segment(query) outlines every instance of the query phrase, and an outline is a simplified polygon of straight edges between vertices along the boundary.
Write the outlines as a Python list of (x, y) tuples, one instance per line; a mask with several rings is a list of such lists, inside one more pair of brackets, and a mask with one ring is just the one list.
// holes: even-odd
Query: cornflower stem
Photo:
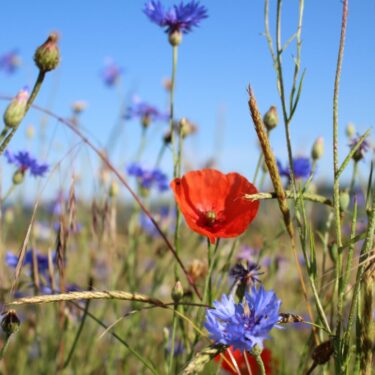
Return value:
[(169, 356), (168, 373), (169, 374), (171, 374), (173, 371), (173, 365), (175, 346), (175, 341), (177, 326), (177, 318), (176, 311), (178, 307), (179, 306), (175, 305), (174, 308), (172, 326), (172, 330), (171, 343)]
[(158, 168), (159, 167), (165, 151), (166, 149), (166, 144), (164, 141), (160, 149), (156, 160), (155, 167), (156, 168)]
[[(34, 101), (39, 92), (45, 77), (46, 73), (40, 70), (32, 91), (26, 105), (25, 113), (25, 117), (27, 113)], [(11, 129), (10, 133), (4, 138), (6, 139), (1, 139), (2, 141), (0, 145), (0, 155), (2, 155), (4, 151), (10, 142), (14, 135), (18, 127), (16, 127)]]
[(5, 338), (2, 348), (0, 350), (0, 360), (3, 359), (4, 356), (9, 344), (9, 340), (11, 335), (7, 334), (5, 337)]
[(1, 204), (5, 204), (4, 203), (9, 197), (15, 189), (16, 185), (14, 184), (13, 183), (1, 199)]
[(147, 127), (146, 127), (142, 125), (141, 138), (138, 150), (136, 156), (135, 160), (138, 161), (140, 160), (144, 151), (146, 143), (146, 141)]
[[(359, 301), (361, 285), (365, 271), (365, 267), (367, 266), (365, 261), (368, 259), (370, 253), (373, 246), (374, 233), (375, 225), (375, 206), (374, 201), (375, 195), (373, 192), (372, 201), (372, 208), (368, 218), (368, 225), (366, 239), (361, 249), (355, 284), (350, 309), (348, 321), (345, 331), (342, 344), (344, 348), (343, 353), (343, 358), (345, 358), (349, 353), (351, 331), (355, 314), (357, 310), (357, 306)], [(358, 336), (361, 332), (357, 332), (357, 340), (359, 339)], [(362, 353), (365, 355), (369, 353)], [(371, 363), (367, 365), (371, 366)], [(367, 374), (365, 371), (363, 374)]]
[(338, 54), (334, 86), (333, 103), (333, 153), (334, 175), (334, 188), (333, 195), (335, 219), (336, 240), (339, 247), (342, 246), (341, 222), (340, 217), (340, 204), (339, 199), (340, 189), (338, 171), (339, 171), (338, 150), (338, 106), (339, 88), (341, 73), (344, 50), (345, 38), (347, 21), (348, 11), (348, 0), (343, 0), (343, 7), (340, 42)]
[(354, 160), (353, 163), (353, 170), (350, 185), (349, 192), (349, 194), (351, 197), (354, 192), (355, 183), (358, 172), (358, 161)]
[(259, 368), (259, 374), (262, 375), (266, 375), (265, 367), (263, 361), (261, 357), (261, 354), (262, 350), (257, 346), (255, 346), (250, 352), (253, 357), (254, 357)]

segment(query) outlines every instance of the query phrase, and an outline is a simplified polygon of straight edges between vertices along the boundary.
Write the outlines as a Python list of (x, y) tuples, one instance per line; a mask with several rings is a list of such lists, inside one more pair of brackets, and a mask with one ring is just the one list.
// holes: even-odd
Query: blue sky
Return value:
[[(18, 48), (22, 59), (21, 69), (10, 77), (0, 71), (0, 94), (14, 95), (24, 85), (32, 85), (37, 73), (32, 60), (34, 49), (44, 41), (49, 32), (56, 30), (61, 34), (61, 64), (57, 70), (49, 74), (36, 103), (51, 109), (61, 116), (69, 117), (71, 102), (84, 99), (90, 105), (82, 117), (82, 125), (95, 142), (104, 143), (119, 114), (120, 98), (128, 98), (133, 92), (164, 109), (168, 100), (161, 81), (171, 73), (171, 49), (162, 30), (150, 22), (142, 12), (144, 1), (69, 1), (48, 3), (43, 0), (3, 2), (0, 26), (0, 55), (14, 48)], [(199, 133), (186, 144), (186, 160), (197, 169), (211, 155), (219, 157), (220, 167), (224, 172), (237, 171), (252, 179), (257, 158), (256, 138), (248, 112), (246, 86), (251, 82), (262, 113), (273, 103), (280, 109), (280, 101), (277, 94), (275, 76), (263, 31), (263, 1), (255, 0), (217, 1), (200, 1), (208, 8), (209, 18), (190, 34), (185, 36), (179, 50), (176, 96), (176, 115), (188, 117), (199, 125)], [(300, 103), (291, 127), (293, 147), (296, 154), (309, 155), (312, 143), (319, 135), (325, 138), (326, 153), (319, 165), (320, 179), (331, 178), (332, 108), (333, 86), (340, 29), (342, 3), (338, 0), (306, 0), (302, 37), (302, 68), (306, 68), (306, 77)], [(345, 157), (348, 142), (343, 131), (348, 122), (353, 122), (360, 134), (374, 125), (375, 110), (373, 89), (375, 85), (375, 51), (373, 47), (375, 32), (375, 2), (371, 0), (350, 1), (347, 37), (340, 93), (340, 159)], [(51, 119), (47, 121), (44, 156), (54, 163), (63, 158), (69, 144), (75, 144), (68, 131)], [(40, 113), (31, 110), (11, 146), (13, 150), (28, 147), (40, 154), (40, 122), (44, 120)], [(113, 157), (118, 165), (125, 165), (132, 160), (139, 141), (140, 127), (135, 120), (126, 124)], [(106, 57), (111, 57), (125, 70), (121, 83), (117, 89), (105, 87), (99, 75)], [(283, 41), (294, 32), (297, 21), (298, 0), (283, 1)], [(164, 126), (160, 123), (150, 130), (144, 161), (152, 166), (159, 148)], [(279, 126), (272, 134), (272, 144), (278, 157), (286, 161), (286, 147), (283, 127)], [(290, 88), (290, 76), (295, 50), (293, 45), (285, 52), (286, 86)], [(37, 130), (36, 138), (31, 142), (26, 140), (24, 131), (31, 122)], [(271, 13), (270, 23), (273, 31), (276, 1), (270, 0)], [(170, 155), (166, 155), (163, 164), (164, 169), (170, 168)], [(94, 172), (95, 159), (92, 155), (90, 169)], [(64, 183), (66, 175), (60, 174), (59, 183)], [(220, 150), (215, 149), (218, 142), (224, 144)], [(0, 102), (0, 111), (4, 110), (6, 103)], [(367, 174), (364, 162), (360, 170)], [(81, 155), (85, 161), (88, 155), (84, 151)], [(172, 1), (162, 1), (168, 6)]]

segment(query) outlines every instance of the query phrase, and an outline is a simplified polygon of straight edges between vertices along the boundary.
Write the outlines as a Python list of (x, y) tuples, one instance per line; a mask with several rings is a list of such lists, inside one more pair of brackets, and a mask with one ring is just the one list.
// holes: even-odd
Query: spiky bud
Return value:
[(7, 310), (3, 315), (3, 317), (1, 323), (1, 327), (7, 336), (9, 336), (18, 331), (20, 325), (20, 321), (17, 315), (15, 310)]
[(324, 152), (324, 141), (323, 137), (318, 137), (320, 138), (317, 138), (313, 145), (311, 153), (311, 156), (313, 160), (317, 160), (321, 158), (323, 156)]
[(58, 66), (60, 59), (60, 54), (59, 49), (57, 44), (58, 40), (58, 35), (55, 31), (49, 35), (49, 36), (45, 42), (40, 46), (36, 50), (34, 56), (34, 60), (37, 66), (41, 72), (47, 72), (53, 70)]
[(177, 30), (172, 32), (169, 35), (169, 43), (174, 47), (178, 46), (181, 43), (182, 39), (182, 32)]
[(275, 106), (271, 106), (269, 110), (266, 113), (263, 118), (263, 122), (266, 127), (268, 131), (270, 131), (276, 127), (278, 123), (279, 119), (278, 118), (277, 110)]
[(23, 119), (26, 113), (27, 102), (29, 97), (29, 92), (27, 88), (23, 88), (23, 89), (19, 91), (15, 98), (10, 102), (4, 113), (3, 118), (6, 128), (17, 128)]
[(172, 290), (171, 296), (174, 302), (177, 303), (181, 300), (184, 295), (184, 291), (182, 285), (180, 281), (177, 281), (175, 285)]

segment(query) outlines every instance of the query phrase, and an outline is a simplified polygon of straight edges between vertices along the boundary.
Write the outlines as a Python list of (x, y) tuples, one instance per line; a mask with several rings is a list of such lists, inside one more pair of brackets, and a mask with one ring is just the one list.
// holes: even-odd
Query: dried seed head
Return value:
[(324, 342), (316, 347), (313, 351), (312, 356), (312, 358), (316, 364), (325, 364), (330, 358), (334, 351), (333, 345), (331, 340)]
[(14, 333), (18, 331), (20, 325), (20, 321), (18, 317), (15, 310), (8, 310), (3, 313), (3, 317), (1, 321), (1, 327), (5, 334), (9, 336)]

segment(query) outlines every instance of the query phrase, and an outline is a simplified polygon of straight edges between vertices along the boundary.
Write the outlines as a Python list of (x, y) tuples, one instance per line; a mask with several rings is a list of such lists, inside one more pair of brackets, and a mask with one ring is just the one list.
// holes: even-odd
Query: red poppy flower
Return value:
[[(234, 375), (238, 375), (234, 368), (232, 357), (234, 358), (240, 371), (241, 375), (248, 375), (249, 373), (246, 363), (244, 355), (240, 350), (233, 351), (233, 347), (229, 347), (223, 354), (226, 360), (225, 360), (219, 355), (215, 357), (215, 362), (221, 362), (221, 367), (229, 374)], [(271, 351), (266, 348), (262, 351), (261, 355), (266, 371), (266, 375), (272, 375), (272, 358)], [(249, 365), (250, 365), (251, 373), (255, 375), (259, 373), (259, 369), (257, 364), (255, 358), (247, 352), (245, 352)], [(231, 351), (231, 355), (227, 352)], [(230, 367), (229, 362), (231, 365)]]
[(237, 173), (224, 174), (214, 169), (204, 169), (197, 171), (193, 171), (186, 174), (181, 178), (177, 178), (172, 181), (170, 185), (174, 193), (177, 203), (183, 214), (188, 225), (192, 230), (208, 237), (211, 243), (215, 243), (216, 238), (226, 238), (235, 237), (243, 233), (256, 215), (259, 207), (259, 201), (252, 202), (243, 198), (245, 194), (253, 194), (257, 193), (257, 189), (244, 177)]

